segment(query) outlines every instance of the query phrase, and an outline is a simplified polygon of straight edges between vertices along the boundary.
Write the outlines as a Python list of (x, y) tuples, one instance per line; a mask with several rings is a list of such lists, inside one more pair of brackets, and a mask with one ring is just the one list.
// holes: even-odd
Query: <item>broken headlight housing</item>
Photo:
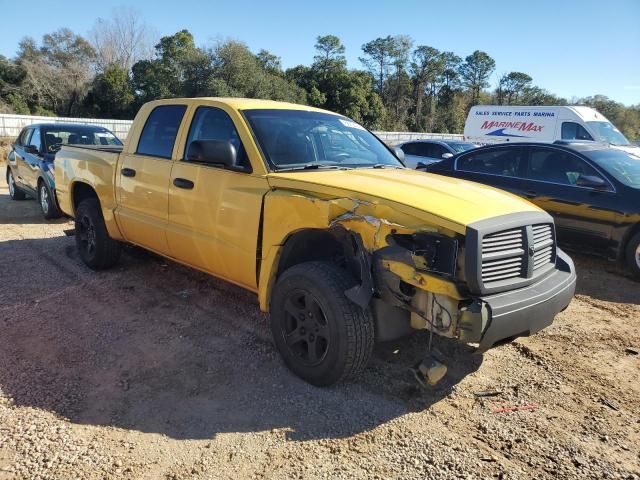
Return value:
[(458, 270), (459, 241), (458, 239), (435, 233), (429, 232), (417, 232), (413, 234), (392, 234), (395, 244), (411, 252), (417, 270), (443, 275), (454, 279)]

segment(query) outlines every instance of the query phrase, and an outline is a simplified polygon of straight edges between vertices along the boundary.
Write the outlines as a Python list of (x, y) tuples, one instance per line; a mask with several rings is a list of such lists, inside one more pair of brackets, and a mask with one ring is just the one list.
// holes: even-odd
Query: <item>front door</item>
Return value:
[(126, 240), (165, 255), (169, 255), (166, 231), (168, 219), (168, 193), (175, 142), (187, 105), (160, 105), (151, 112), (141, 133), (135, 153), (124, 153), (117, 172), (119, 201), (116, 215), (121, 230)]
[[(571, 153), (551, 147), (539, 146), (541, 147), (531, 147), (526, 177), (529, 182), (531, 201), (554, 216), (559, 242), (577, 248), (593, 251), (601, 251), (607, 248), (613, 227), (620, 213), (616, 210), (614, 189), (604, 177), (583, 159)], [(577, 185), (577, 180), (580, 175), (601, 178), (607, 183), (605, 188), (584, 187)]]
[[(169, 185), (169, 226), (167, 230), (167, 237), (172, 257), (252, 290), (257, 288), (256, 266), (262, 198), (269, 189), (266, 178), (251, 174), (251, 166), (232, 120), (226, 112), (220, 108), (200, 106), (195, 110), (181, 159), (174, 164)], [(188, 147), (195, 140), (213, 140), (229, 142), (235, 147), (240, 160), (238, 170), (228, 170), (209, 164), (195, 163), (186, 159)]]

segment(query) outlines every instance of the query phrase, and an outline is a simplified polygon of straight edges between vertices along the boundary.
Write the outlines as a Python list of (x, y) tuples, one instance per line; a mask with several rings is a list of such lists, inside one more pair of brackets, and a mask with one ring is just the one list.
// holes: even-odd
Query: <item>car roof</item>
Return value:
[[(484, 145), (473, 150), (474, 152), (496, 148), (521, 147), (541, 146), (548, 147), (553, 147), (568, 151), (579, 152), (585, 152), (605, 150), (609, 150), (612, 148), (610, 145), (602, 143), (590, 141), (557, 141), (553, 143), (535, 142), (514, 142)], [(459, 153), (460, 155), (469, 153), (469, 151)]]
[(223, 104), (235, 110), (262, 109), (284, 109), (304, 111), (311, 111), (325, 113), (340, 116), (338, 113), (313, 107), (306, 105), (269, 100), (247, 98), (225, 97), (198, 97), (196, 98), (174, 98), (158, 100), (151, 102), (154, 106), (167, 104), (184, 103), (195, 105), (197, 106), (209, 103), (216, 104)]
[(35, 128), (33, 127), (46, 128), (57, 129), (62, 128), (85, 127), (91, 127), (108, 130), (106, 128), (100, 125), (80, 123), (35, 123), (26, 126), (23, 128)]
[(410, 140), (403, 142), (398, 145), (405, 145), (411, 143), (435, 143), (440, 144), (461, 143), (467, 143), (471, 144), (473, 142), (468, 142), (464, 140), (446, 139), (416, 139), (414, 140)]

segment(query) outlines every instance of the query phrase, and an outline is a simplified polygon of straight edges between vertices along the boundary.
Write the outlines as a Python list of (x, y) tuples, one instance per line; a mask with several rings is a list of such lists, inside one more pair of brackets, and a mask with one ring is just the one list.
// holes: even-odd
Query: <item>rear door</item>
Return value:
[(165, 255), (169, 255), (166, 231), (168, 219), (168, 189), (174, 155), (174, 148), (187, 106), (178, 103), (167, 105), (159, 105), (151, 111), (140, 135), (135, 151), (131, 153), (122, 153), (122, 158), (118, 165), (121, 171), (116, 172), (118, 187), (118, 207), (116, 212), (119, 225), (124, 237), (129, 241)]
[[(530, 154), (525, 176), (528, 182), (528, 195), (532, 202), (552, 215), (555, 219), (559, 242), (563, 244), (593, 251), (600, 251), (606, 248), (611, 237), (613, 227), (619, 214), (616, 205), (615, 189), (602, 174), (580, 156), (554, 147), (553, 146), (530, 146)], [(576, 185), (579, 175), (602, 178), (607, 185), (604, 189)]]
[[(238, 130), (229, 114), (221, 108), (210, 106), (199, 106), (192, 113), (192, 120), (178, 161), (174, 164), (169, 185), (169, 224), (167, 235), (171, 255), (181, 261), (253, 290), (257, 288), (256, 266), (261, 212), (263, 196), (270, 189), (264, 176), (254, 175)], [(229, 170), (211, 164), (199, 163), (187, 160), (188, 145), (195, 140), (214, 140), (228, 142), (235, 146), (242, 169)]]

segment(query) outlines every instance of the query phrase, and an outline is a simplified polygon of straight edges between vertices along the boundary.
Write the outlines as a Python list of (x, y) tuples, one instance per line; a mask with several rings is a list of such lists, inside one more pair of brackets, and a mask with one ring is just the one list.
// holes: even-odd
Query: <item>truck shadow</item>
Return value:
[(480, 367), (483, 358), (456, 342), (436, 338), (434, 342), (452, 368), (439, 386), (425, 391), (418, 388), (408, 369), (424, 355), (428, 337), (420, 333), (406, 340), (378, 346), (367, 370), (356, 381), (331, 388), (315, 388), (296, 378), (286, 369), (272, 343), (266, 316), (260, 313), (253, 294), (134, 248), (127, 250), (119, 266), (109, 272), (91, 272), (81, 263), (73, 247), (73, 238), (63, 236), (45, 239), (0, 242), (0, 282), (7, 287), (0, 292), (0, 390), (16, 407), (27, 406), (47, 410), (79, 424), (100, 425), (164, 434), (175, 439), (206, 439), (225, 432), (267, 431), (282, 428), (290, 439), (300, 440), (343, 437), (365, 431), (413, 411), (427, 409), (447, 396), (463, 378)]

